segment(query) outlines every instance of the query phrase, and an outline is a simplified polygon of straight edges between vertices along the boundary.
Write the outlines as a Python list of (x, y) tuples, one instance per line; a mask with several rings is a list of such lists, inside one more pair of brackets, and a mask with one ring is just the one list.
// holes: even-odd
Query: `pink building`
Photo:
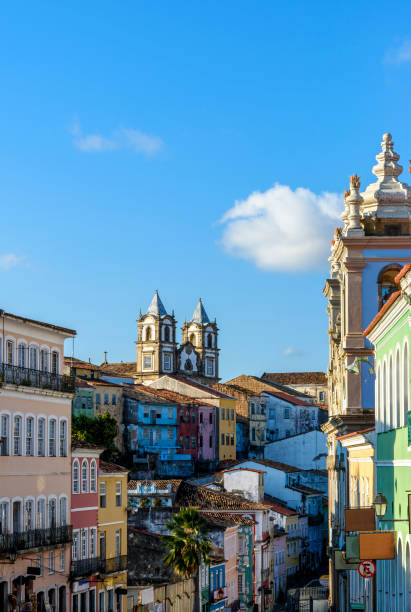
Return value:
[(71, 500), (71, 405), (74, 389), (74, 378), (60, 375), (62, 371), (65, 339), (74, 337), (75, 331), (0, 311), (0, 475), (0, 610), (7, 612), (28, 601), (37, 602), (37, 612), (45, 612), (47, 603), (51, 612), (69, 612), (68, 577), (70, 567), (72, 531), (69, 522), (69, 511)]
[(224, 533), (224, 548), (225, 568), (225, 582), (227, 598), (227, 607), (230, 607), (234, 602), (238, 600), (238, 527), (236, 524), (235, 526), (227, 527)]
[(98, 586), (98, 582), (95, 576), (98, 569), (97, 544), (98, 509), (98, 482), (99, 456), (103, 449), (92, 444), (73, 441), (72, 446), (72, 484), (71, 521), (73, 532), (72, 558), (70, 578), (72, 582), (71, 587), (72, 612), (92, 612), (96, 610)]
[(275, 602), (285, 596), (286, 590), (286, 560), (285, 556), (286, 546), (286, 534), (283, 529), (276, 527), (274, 528), (273, 547), (274, 579), (274, 600)]
[(216, 454), (216, 431), (215, 414), (216, 410), (214, 406), (199, 405), (198, 410), (198, 416), (199, 420), (198, 427), (198, 461), (201, 463), (213, 463), (218, 457), (218, 444)]

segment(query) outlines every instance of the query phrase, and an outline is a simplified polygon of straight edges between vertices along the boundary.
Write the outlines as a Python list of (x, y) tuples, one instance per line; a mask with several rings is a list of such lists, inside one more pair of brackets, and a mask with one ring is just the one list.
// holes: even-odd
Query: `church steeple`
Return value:
[[(218, 380), (218, 328), (216, 322), (211, 322), (200, 297), (190, 321), (185, 321), (182, 330), (182, 337), (183, 347), (187, 345), (186, 350), (190, 356), (192, 348), (199, 357), (198, 371), (196, 375), (208, 381)], [(180, 360), (182, 372), (185, 372), (185, 359), (183, 355)], [(191, 366), (194, 372), (195, 363), (191, 362)]]
[(192, 316), (191, 321), (192, 322), (199, 324), (203, 324), (210, 323), (209, 317), (208, 316), (203, 305), (201, 297), (200, 297), (196, 307)]
[(156, 317), (160, 317), (168, 315), (167, 314), (167, 312), (164, 306), (158, 293), (158, 290), (156, 289), (152, 300), (149, 306), (146, 314), (151, 314)]

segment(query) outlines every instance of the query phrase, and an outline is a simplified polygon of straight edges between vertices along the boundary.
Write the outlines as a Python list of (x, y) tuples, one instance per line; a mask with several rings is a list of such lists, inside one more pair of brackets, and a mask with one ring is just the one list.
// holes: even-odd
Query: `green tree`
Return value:
[(173, 516), (171, 520), (167, 523), (167, 527), (170, 533), (162, 537), (162, 541), (169, 550), (163, 560), (167, 566), (173, 566), (174, 572), (186, 579), (193, 577), (197, 574), (199, 567), (202, 562), (209, 563), (212, 547), (207, 535), (207, 531), (205, 522), (201, 517), (198, 511), (193, 508), (181, 508), (179, 512)]
[(99, 415), (95, 418), (91, 418), (85, 415), (73, 416), (72, 421), (72, 437), (78, 440), (95, 444), (105, 449), (102, 458), (106, 460), (112, 459), (118, 452), (114, 444), (114, 440), (118, 431), (117, 420), (108, 412)]

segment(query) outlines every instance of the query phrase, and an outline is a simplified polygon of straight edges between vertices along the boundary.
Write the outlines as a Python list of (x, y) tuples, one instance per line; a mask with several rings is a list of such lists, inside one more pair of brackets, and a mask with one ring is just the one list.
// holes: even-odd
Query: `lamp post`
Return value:
[(379, 492), (375, 497), (373, 505), (378, 519), (382, 519), (386, 512), (388, 502), (387, 501), (387, 500), (383, 494)]

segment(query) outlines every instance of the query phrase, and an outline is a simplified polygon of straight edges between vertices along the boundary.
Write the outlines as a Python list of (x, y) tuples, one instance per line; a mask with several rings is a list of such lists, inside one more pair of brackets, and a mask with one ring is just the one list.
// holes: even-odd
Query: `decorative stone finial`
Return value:
[(353, 174), (353, 175), (349, 177), (350, 181), (350, 185), (351, 189), (359, 189), (360, 187), (360, 176), (356, 175), (358, 174)]
[(348, 189), (344, 191), (344, 195), (346, 199), (347, 198), (350, 196), (350, 190)]

